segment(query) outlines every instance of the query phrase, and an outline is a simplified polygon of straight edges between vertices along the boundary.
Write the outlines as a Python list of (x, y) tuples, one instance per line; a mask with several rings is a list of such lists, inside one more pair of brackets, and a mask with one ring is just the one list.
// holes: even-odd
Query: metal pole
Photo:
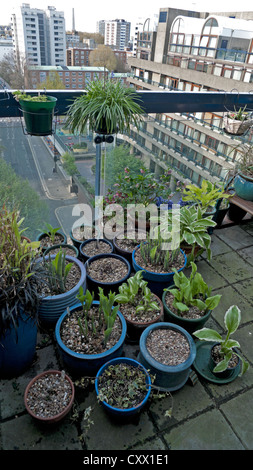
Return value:
[(101, 143), (96, 143), (96, 163), (95, 182), (95, 196), (100, 196), (100, 186), (101, 160)]

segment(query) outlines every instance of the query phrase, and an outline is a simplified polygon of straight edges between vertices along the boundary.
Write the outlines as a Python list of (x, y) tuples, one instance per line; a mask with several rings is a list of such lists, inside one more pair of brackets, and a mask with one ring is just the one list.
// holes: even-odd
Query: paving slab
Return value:
[(217, 308), (212, 311), (212, 316), (221, 326), (224, 331), (224, 317), (226, 312), (231, 305), (238, 305), (241, 311), (241, 324), (244, 324), (252, 320), (253, 316), (253, 312), (252, 311), (253, 307), (251, 303), (247, 299), (247, 297), (244, 298), (242, 295), (241, 283), (236, 283), (231, 286), (226, 286), (219, 289), (213, 291), (212, 294), (214, 295), (218, 294), (222, 296), (218, 305)]
[(216, 236), (222, 240), (234, 250), (236, 250), (252, 245), (252, 235), (244, 230), (240, 227), (240, 226), (237, 225), (223, 229), (218, 231)]
[(230, 425), (247, 450), (253, 450), (253, 407), (249, 404), (252, 404), (253, 396), (253, 391), (252, 389), (243, 393), (221, 406), (221, 409), (228, 421)]
[(224, 254), (219, 255), (213, 257), (210, 263), (212, 267), (216, 272), (216, 273), (220, 275), (225, 279), (226, 279), (229, 284), (232, 284), (247, 279), (251, 281), (253, 277), (253, 267), (242, 259), (240, 255), (234, 251)]
[(207, 412), (181, 425), (164, 434), (164, 438), (167, 443), (170, 450), (196, 450), (194, 449), (203, 450), (244, 450), (245, 448), (224, 418), (221, 412), (215, 409)]

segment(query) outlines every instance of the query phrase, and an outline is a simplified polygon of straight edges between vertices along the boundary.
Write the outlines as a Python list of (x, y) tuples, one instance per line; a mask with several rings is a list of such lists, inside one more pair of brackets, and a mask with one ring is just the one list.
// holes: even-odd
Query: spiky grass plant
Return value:
[(98, 130), (102, 128), (104, 132), (109, 134), (129, 130), (131, 122), (138, 127), (143, 110), (138, 102), (140, 99), (136, 91), (132, 88), (128, 88), (119, 81), (107, 80), (96, 80), (90, 82), (86, 88), (86, 92), (75, 100), (69, 107), (67, 115), (66, 126), (73, 132), (83, 133), (88, 122), (93, 130)]

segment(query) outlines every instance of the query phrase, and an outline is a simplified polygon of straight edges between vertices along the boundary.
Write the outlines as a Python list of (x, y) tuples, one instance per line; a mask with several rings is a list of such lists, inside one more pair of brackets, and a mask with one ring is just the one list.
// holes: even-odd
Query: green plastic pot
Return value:
[[(199, 329), (203, 328), (203, 327), (209, 318), (211, 314), (211, 310), (209, 310), (206, 314), (199, 318), (195, 319), (185, 318), (175, 314), (174, 312), (170, 310), (165, 300), (166, 296), (166, 292), (164, 292), (162, 298), (163, 305), (164, 309), (164, 315), (165, 321), (171, 322), (176, 324), (180, 326), (190, 333), (190, 334)], [(172, 289), (176, 286), (172, 285), (171, 287)]]
[(25, 123), (26, 132), (31, 135), (40, 136), (52, 135), (52, 127), (54, 111), (55, 105), (56, 107), (57, 98), (49, 96), (47, 96), (48, 101), (44, 102), (40, 101), (32, 101), (20, 100), (19, 102), (23, 115)]

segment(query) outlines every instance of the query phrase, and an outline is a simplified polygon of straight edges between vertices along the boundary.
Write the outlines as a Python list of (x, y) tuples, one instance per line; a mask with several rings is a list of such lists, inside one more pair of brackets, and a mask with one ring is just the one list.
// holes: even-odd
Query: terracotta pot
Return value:
[(30, 381), (25, 390), (24, 399), (25, 406), (27, 411), (32, 417), (41, 422), (51, 424), (55, 423), (63, 419), (70, 411), (73, 404), (75, 394), (74, 385), (72, 381), (69, 376), (65, 374), (65, 378), (69, 383), (71, 387), (71, 397), (66, 407), (59, 413), (53, 416), (47, 417), (41, 417), (34, 413), (34, 411), (29, 407), (28, 402), (28, 395), (31, 388), (35, 382), (39, 379), (45, 377), (43, 376), (54, 374), (54, 375), (59, 374), (61, 377), (61, 371), (55, 370), (48, 370), (39, 374)]

